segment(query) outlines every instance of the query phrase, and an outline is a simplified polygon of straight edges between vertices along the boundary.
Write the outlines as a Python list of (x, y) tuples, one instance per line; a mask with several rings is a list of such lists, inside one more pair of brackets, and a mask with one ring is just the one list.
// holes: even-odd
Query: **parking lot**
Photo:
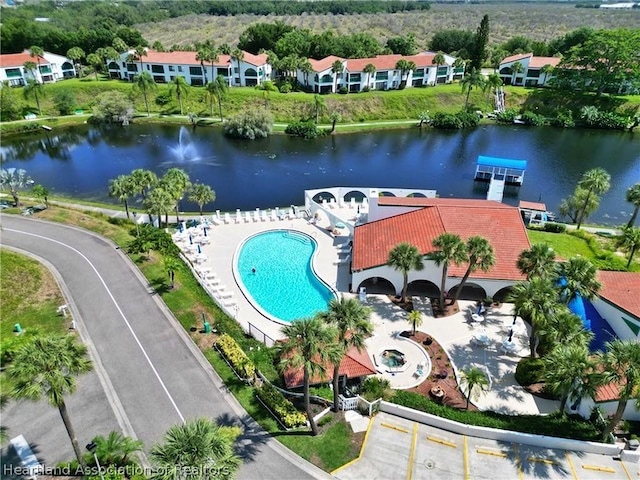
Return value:
[(360, 458), (333, 472), (336, 477), (342, 480), (379, 479), (432, 479), (437, 478), (454, 479), (555, 479), (594, 480), (611, 479), (638, 480), (640, 476), (640, 465), (613, 459), (609, 456), (543, 448), (464, 436), (439, 429), (384, 413), (378, 413), (371, 421)]

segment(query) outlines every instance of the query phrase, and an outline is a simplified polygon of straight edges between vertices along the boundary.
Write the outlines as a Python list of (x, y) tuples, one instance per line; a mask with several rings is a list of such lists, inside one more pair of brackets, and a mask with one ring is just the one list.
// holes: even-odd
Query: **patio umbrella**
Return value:
[(515, 325), (516, 323), (517, 318), (517, 314), (514, 314), (513, 322), (512, 325)]
[(189, 241), (192, 246), (193, 243), (193, 239), (191, 235), (189, 235)]
[(345, 224), (342, 222), (336, 222), (335, 227), (339, 229), (346, 228)]
[(197, 250), (198, 254), (199, 254), (203, 253), (201, 252), (201, 248), (200, 244), (197, 244)]
[(514, 331), (513, 329), (510, 329), (508, 340), (508, 342), (512, 342), (512, 339)]
[(203, 229), (203, 233), (206, 238), (207, 236), (207, 229), (205, 226)]

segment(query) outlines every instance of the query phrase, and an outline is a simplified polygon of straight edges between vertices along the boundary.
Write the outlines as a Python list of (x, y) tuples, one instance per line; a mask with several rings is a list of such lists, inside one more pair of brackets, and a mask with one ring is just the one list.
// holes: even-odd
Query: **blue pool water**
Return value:
[(249, 238), (242, 246), (236, 263), (237, 273), (244, 287), (245, 292), (256, 305), (272, 317), (285, 322), (313, 316), (318, 312), (326, 310), (328, 303), (335, 296), (330, 288), (318, 278), (312, 268), (311, 262), (316, 246), (315, 240), (305, 234), (283, 230), (278, 230), (259, 234)]
[(578, 295), (569, 304), (570, 310), (581, 318), (585, 328), (591, 330), (594, 335), (589, 347), (592, 352), (601, 351), (605, 351), (605, 344), (617, 337), (608, 323), (599, 313), (589, 300)]

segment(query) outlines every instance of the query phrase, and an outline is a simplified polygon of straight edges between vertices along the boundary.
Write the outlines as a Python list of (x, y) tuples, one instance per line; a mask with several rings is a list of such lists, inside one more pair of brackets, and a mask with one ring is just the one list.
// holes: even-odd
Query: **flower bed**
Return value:
[(272, 385), (266, 382), (256, 390), (258, 398), (263, 404), (281, 424), (286, 428), (293, 428), (306, 424), (306, 419), (305, 415), (297, 410), (291, 402), (287, 399)]
[(244, 380), (248, 380), (253, 379), (255, 372), (255, 366), (233, 338), (226, 334), (222, 334), (217, 340), (216, 347), (235, 372), (238, 377)]

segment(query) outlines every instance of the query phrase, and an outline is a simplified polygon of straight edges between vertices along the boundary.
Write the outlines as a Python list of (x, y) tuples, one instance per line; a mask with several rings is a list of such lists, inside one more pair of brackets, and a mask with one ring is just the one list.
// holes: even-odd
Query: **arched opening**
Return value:
[(430, 281), (426, 280), (417, 280), (409, 282), (407, 290), (408, 295), (414, 296), (422, 296), (426, 297), (433, 298), (439, 297), (440, 291), (439, 287), (434, 283)]
[(108, 65), (108, 69), (113, 70), (118, 70), (119, 68), (118, 64), (117, 63), (112, 61)]
[(388, 280), (384, 278), (380, 277), (372, 277), (365, 280), (358, 285), (357, 292), (363, 287), (367, 288), (366, 289), (366, 294), (378, 294), (395, 295), (396, 291), (394, 285)]
[(245, 72), (245, 77), (257, 77), (257, 71), (253, 68), (248, 68)]
[[(476, 301), (483, 300), (488, 297), (485, 289), (479, 285), (472, 283), (466, 283), (462, 289), (462, 291), (459, 297), (462, 300), (472, 300)], [(459, 286), (459, 284), (449, 289), (449, 296), (454, 297)]]
[(379, 197), (395, 197), (395, 194), (391, 193), (393, 192), (385, 191), (380, 191), (379, 193)]
[(325, 199), (328, 202), (333, 201), (331, 200), (337, 201), (336, 197), (330, 192), (324, 191), (318, 193), (312, 197), (313, 201), (319, 204), (322, 204)]
[(507, 286), (497, 291), (493, 296), (493, 300), (497, 302), (503, 303), (508, 300), (507, 299), (513, 290), (512, 286)]
[(73, 65), (69, 62), (64, 62), (62, 65), (62, 70), (69, 70), (73, 69)]
[(333, 82), (333, 78), (331, 75), (327, 74), (326, 74), (322, 76), (320, 80), (321, 83), (332, 82)]
[(414, 192), (408, 195), (407, 196), (407, 197), (414, 198), (426, 198), (426, 195), (422, 193), (418, 192)]
[(501, 74), (499, 75), (512, 75), (513, 72), (511, 67), (505, 67), (501, 69), (500, 69), (499, 73)]
[(344, 201), (347, 203), (351, 202), (352, 197), (356, 203), (362, 203), (363, 199), (367, 196), (365, 194), (359, 191), (354, 190), (347, 193), (343, 196)]

